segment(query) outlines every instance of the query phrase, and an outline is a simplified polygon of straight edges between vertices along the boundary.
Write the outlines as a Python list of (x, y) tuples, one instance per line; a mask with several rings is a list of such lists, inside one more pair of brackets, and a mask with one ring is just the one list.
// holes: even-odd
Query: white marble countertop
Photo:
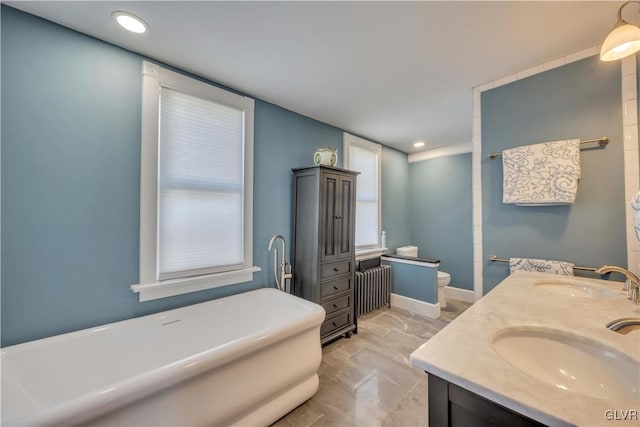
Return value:
[(450, 324), (411, 354), (411, 364), (510, 409), (547, 425), (576, 425), (583, 426), (606, 425), (629, 425), (640, 426), (640, 420), (607, 420), (606, 410), (617, 410), (617, 417), (621, 419), (620, 410), (636, 410), (640, 418), (640, 402), (624, 402), (598, 399), (562, 389), (528, 375), (501, 357), (492, 346), (493, 339), (500, 331), (518, 326), (549, 328), (562, 331), (567, 334), (590, 338), (629, 356), (640, 363), (640, 331), (636, 330), (625, 335), (611, 331), (604, 326), (611, 321), (625, 317), (640, 317), (640, 305), (634, 306), (627, 298), (627, 293), (621, 291), (622, 283), (576, 277), (565, 277), (566, 280), (586, 281), (605, 286), (620, 294), (611, 298), (586, 298), (560, 294), (533, 284), (545, 279), (564, 277), (538, 273), (515, 272)]

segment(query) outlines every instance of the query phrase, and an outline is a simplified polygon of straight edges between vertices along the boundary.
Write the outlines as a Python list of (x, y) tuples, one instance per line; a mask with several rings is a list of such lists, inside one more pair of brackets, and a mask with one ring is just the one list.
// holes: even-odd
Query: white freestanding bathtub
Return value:
[(318, 388), (317, 370), (322, 358), (319, 331), (325, 312), (320, 306), (274, 289), (260, 289), (241, 294), (143, 317), (3, 348), (1, 365), (2, 371), (1, 415), (3, 425), (112, 425), (123, 426), (268, 425), (311, 397)]

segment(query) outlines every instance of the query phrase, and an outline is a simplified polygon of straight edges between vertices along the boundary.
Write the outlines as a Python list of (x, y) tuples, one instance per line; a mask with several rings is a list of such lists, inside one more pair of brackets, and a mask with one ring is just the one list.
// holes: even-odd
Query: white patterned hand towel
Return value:
[(640, 192), (638, 192), (631, 198), (631, 206), (633, 214), (634, 228), (637, 240), (640, 242)]
[(574, 264), (569, 262), (563, 261), (546, 260), (525, 258), (510, 258), (509, 262), (510, 268), (510, 273), (517, 271), (522, 271), (539, 272), (563, 275), (573, 275)]
[(572, 204), (575, 200), (578, 182), (580, 178), (580, 143), (578, 139), (549, 142), (512, 148), (502, 152), (503, 168), (503, 203), (515, 204), (528, 206)]

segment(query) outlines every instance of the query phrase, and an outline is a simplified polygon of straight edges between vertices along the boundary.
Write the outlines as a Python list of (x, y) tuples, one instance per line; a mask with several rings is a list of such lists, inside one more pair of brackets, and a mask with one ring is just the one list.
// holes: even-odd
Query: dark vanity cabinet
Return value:
[(343, 334), (350, 336), (356, 327), (354, 300), (355, 271), (355, 197), (357, 172), (325, 166), (294, 169), (293, 273), (293, 294), (324, 306), (326, 318), (321, 327), (321, 340), (323, 344)]
[(429, 427), (497, 427), (501, 426), (518, 427), (544, 427), (544, 425), (465, 389), (427, 372), (428, 376), (428, 393)]

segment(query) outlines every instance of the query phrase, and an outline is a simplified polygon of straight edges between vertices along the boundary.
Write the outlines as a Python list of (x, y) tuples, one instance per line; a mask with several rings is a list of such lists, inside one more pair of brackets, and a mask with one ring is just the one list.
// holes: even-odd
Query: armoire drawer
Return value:
[(321, 268), (321, 280), (324, 280), (346, 274), (351, 273), (353, 268), (352, 261), (344, 261), (333, 263), (327, 264), (323, 264)]
[(343, 309), (351, 306), (351, 295), (346, 295), (341, 297), (332, 299), (324, 302), (323, 301), (322, 305), (325, 310), (327, 316), (330, 316), (331, 314)]
[(321, 337), (351, 324), (352, 322), (351, 317), (352, 311), (348, 310), (344, 312), (333, 316), (329, 318), (324, 321), (321, 327), (320, 332)]
[(320, 289), (320, 298), (323, 299), (328, 297), (345, 291), (351, 289), (351, 286), (353, 278), (351, 277), (345, 277), (345, 278), (329, 282), (322, 283)]

